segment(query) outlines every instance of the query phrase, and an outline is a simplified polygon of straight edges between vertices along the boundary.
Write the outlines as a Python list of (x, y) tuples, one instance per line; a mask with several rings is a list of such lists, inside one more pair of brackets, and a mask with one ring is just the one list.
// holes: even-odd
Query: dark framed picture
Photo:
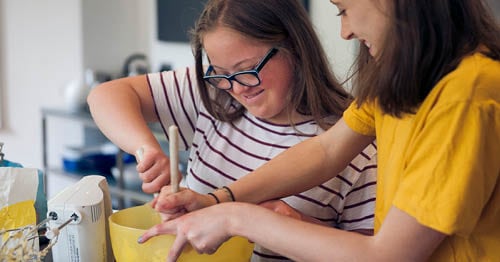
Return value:
[[(189, 29), (193, 27), (195, 21), (203, 9), (204, 5), (208, 1), (204, 0), (184, 0), (180, 1), (176, 0), (157, 0), (157, 37), (159, 41), (172, 42), (189, 42), (189, 38), (188, 33)], [(301, 1), (307, 10), (309, 10), (309, 0), (303, 0)]]

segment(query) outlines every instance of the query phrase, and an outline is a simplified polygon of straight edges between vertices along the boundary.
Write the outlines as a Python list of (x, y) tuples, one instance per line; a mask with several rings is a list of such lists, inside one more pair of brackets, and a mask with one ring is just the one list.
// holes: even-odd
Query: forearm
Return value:
[[(325, 155), (319, 144), (318, 138), (313, 138), (287, 150), (253, 172), (233, 183), (230, 186), (234, 193), (237, 201), (255, 203), (259, 203), (263, 201), (279, 198), (301, 192), (316, 185), (327, 179), (322, 177), (320, 173), (323, 169)], [(306, 155), (315, 155), (315, 157), (305, 158)], [(307, 175), (311, 179), (304, 179)]]
[(326, 132), (319, 136), (307, 140), (292, 147), (279, 155), (261, 167), (230, 185), (237, 201), (256, 203), (291, 195), (305, 191), (326, 181), (341, 172), (357, 154), (363, 150), (369, 143), (373, 141), (373, 137), (362, 136), (352, 131), (341, 119), (336, 125)]
[[(230, 209), (231, 215), (227, 216), (232, 218), (229, 223), (229, 227), (232, 235), (238, 235), (246, 237), (257, 244), (265, 247), (289, 258), (295, 261), (367, 261), (376, 258), (373, 256), (366, 256), (367, 252), (373, 249), (373, 241), (372, 237), (365, 236), (360, 234), (336, 229), (315, 224), (305, 222), (283, 216), (263, 208), (240, 203), (239, 206)], [(233, 212), (236, 214), (232, 217)]]
[[(159, 144), (147, 125), (146, 118), (148, 118), (148, 110), (146, 106), (141, 103), (141, 95), (133, 88), (129, 80), (120, 79), (102, 84), (94, 88), (87, 99), (92, 116), (97, 125), (100, 129), (111, 141), (124, 150), (132, 154), (140, 147), (145, 145), (151, 147), (160, 148)], [(141, 81), (138, 78), (134, 81)]]
[(370, 236), (305, 222), (278, 214), (267, 209), (254, 205), (243, 203), (234, 203), (225, 205), (223, 211), (226, 215), (228, 234), (242, 236), (264, 247), (296, 261), (426, 261), (444, 239), (446, 235), (418, 223), (415, 219), (399, 209), (392, 207), (381, 228), (376, 235)]

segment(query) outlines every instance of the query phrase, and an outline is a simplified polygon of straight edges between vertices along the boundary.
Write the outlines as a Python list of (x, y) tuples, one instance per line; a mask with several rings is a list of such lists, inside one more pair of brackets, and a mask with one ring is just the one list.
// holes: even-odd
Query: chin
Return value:
[(271, 118), (268, 114), (264, 114), (260, 112), (251, 111), (249, 110), (250, 113), (257, 118), (264, 120), (267, 120)]

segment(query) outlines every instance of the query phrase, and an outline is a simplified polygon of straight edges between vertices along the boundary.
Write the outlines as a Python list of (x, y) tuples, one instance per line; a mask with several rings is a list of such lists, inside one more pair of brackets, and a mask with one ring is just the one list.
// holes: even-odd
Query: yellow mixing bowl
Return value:
[[(142, 205), (121, 210), (112, 214), (109, 218), (110, 236), (114, 255), (117, 262), (136, 261), (165, 261), (170, 248), (175, 239), (175, 235), (163, 235), (155, 237), (142, 244), (138, 244), (137, 240), (147, 229), (160, 222), (160, 218), (157, 212), (152, 209), (149, 205)], [(224, 262), (229, 261), (233, 262), (242, 261), (249, 261), (253, 250), (253, 245), (247, 239), (240, 237), (233, 237), (227, 241), (219, 248), (217, 252), (211, 255), (203, 254), (198, 254), (191, 246), (187, 245), (184, 250), (178, 261), (199, 261)]]

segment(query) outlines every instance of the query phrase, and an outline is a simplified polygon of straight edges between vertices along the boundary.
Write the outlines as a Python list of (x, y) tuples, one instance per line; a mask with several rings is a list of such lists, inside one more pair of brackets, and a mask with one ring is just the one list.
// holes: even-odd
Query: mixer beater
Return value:
[[(30, 225), (19, 228), (4, 230), (0, 230), (0, 262), (21, 261), (42, 261), (47, 255), (50, 250), (57, 242), (60, 230), (62, 229), (71, 222), (77, 220), (78, 216), (74, 214), (64, 223), (58, 227), (50, 228), (47, 223), (51, 220), (57, 220), (57, 213), (51, 212), (46, 219), (36, 225)], [(46, 237), (49, 241), (48, 245), (40, 249), (38, 241), (40, 237)], [(44, 235), (38, 235), (41, 228), (45, 228), (46, 230)]]

